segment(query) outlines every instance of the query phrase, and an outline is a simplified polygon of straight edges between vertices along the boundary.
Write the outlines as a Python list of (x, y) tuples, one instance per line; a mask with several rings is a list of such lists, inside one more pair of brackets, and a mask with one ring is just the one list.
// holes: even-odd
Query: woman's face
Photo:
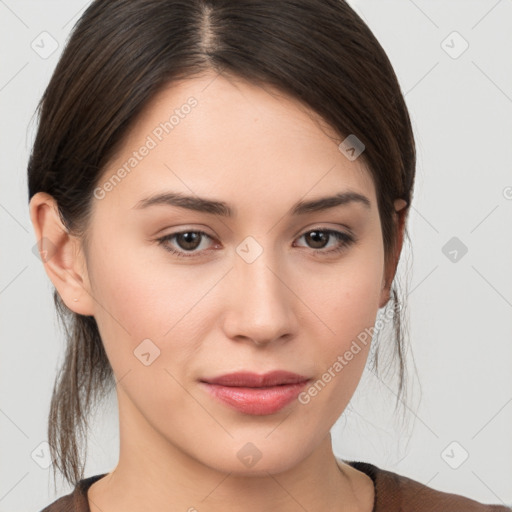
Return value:
[[(172, 85), (153, 99), (111, 163), (95, 191), (86, 264), (85, 292), (68, 307), (94, 316), (117, 380), (122, 440), (129, 438), (147, 453), (179, 455), (221, 471), (245, 474), (262, 471), (277, 472), (292, 467), (319, 447), (353, 395), (365, 367), (370, 341), (367, 331), (374, 325), (378, 309), (386, 303), (383, 243), (375, 187), (360, 158), (350, 159), (337, 146), (342, 140), (312, 119), (297, 102), (247, 83), (210, 75)], [(238, 392), (203, 382), (235, 371), (262, 374), (282, 369), (310, 379), (306, 385)], [(300, 208), (296, 205), (351, 192), (359, 199), (324, 204), (323, 208)], [(181, 205), (148, 200), (166, 194), (182, 195)]]

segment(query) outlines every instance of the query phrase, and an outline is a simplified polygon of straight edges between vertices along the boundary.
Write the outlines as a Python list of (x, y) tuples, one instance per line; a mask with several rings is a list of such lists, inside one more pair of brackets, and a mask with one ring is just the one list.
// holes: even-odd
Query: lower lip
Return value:
[(308, 381), (298, 383), (262, 388), (235, 387), (225, 386), (206, 383), (202, 383), (212, 395), (221, 401), (235, 409), (246, 414), (257, 415), (267, 415), (275, 413), (279, 411), (294, 400), (306, 385)]

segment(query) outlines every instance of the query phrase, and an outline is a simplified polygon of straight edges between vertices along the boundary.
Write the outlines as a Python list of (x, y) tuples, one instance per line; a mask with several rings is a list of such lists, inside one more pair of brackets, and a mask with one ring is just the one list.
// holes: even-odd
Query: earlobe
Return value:
[(391, 296), (391, 294), (392, 278), (390, 282), (386, 277), (386, 274), (383, 278), (380, 297), (379, 308), (382, 308), (386, 306), (389, 301)]
[(93, 316), (93, 303), (85, 264), (78, 239), (70, 234), (62, 222), (57, 209), (57, 204), (52, 196), (43, 192), (39, 192), (30, 199), (30, 216), (37, 240), (40, 258), (43, 263), (46, 272), (66, 306), (77, 314)]
[(396, 199), (394, 202), (394, 207), (396, 212), (399, 212), (404, 209), (405, 206), (407, 206), (407, 202), (403, 199)]

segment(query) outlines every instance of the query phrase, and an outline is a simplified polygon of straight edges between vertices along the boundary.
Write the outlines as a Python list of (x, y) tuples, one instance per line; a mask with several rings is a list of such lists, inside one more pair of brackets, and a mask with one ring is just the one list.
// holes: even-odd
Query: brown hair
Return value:
[[(416, 160), (414, 137), (406, 105), (390, 61), (370, 29), (347, 3), (340, 0), (97, 0), (92, 2), (75, 26), (37, 109), (39, 124), (28, 165), (29, 200), (37, 192), (46, 192), (56, 200), (62, 221), (70, 233), (80, 236), (85, 244), (94, 191), (106, 166), (151, 98), (164, 87), (180, 79), (191, 78), (207, 70), (242, 78), (262, 86), (269, 85), (298, 100), (317, 113), (343, 137), (353, 134), (366, 146), (362, 156), (376, 187), (386, 261), (391, 257), (397, 238), (393, 201), (398, 198), (405, 199), (408, 215), (414, 181)], [(55, 474), (56, 466), (72, 485), (82, 478), (85, 463), (79, 451), (83, 437), (86, 445), (87, 421), (92, 406), (115, 387), (114, 376), (105, 352), (94, 317), (79, 315), (68, 309), (54, 289), (56, 309), (66, 332), (67, 346), (64, 360), (53, 387), (48, 426), (48, 437)], [(403, 391), (405, 375), (403, 325), (396, 287), (391, 290), (395, 344), (399, 362), (397, 404)], [(378, 356), (373, 362), (378, 370)]]

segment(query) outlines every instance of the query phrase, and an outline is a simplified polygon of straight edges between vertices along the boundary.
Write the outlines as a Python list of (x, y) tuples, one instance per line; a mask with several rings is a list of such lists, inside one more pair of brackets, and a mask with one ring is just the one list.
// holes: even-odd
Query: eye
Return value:
[[(330, 229), (323, 229), (318, 228), (308, 231), (298, 238), (305, 238), (315, 254), (324, 255), (330, 255), (341, 252), (347, 248), (356, 241), (355, 237), (350, 234)], [(198, 250), (204, 238), (212, 240), (212, 237), (203, 231), (194, 231), (190, 230), (169, 234), (161, 238), (157, 239), (158, 244), (163, 246), (165, 250), (179, 257), (195, 257), (207, 249)], [(336, 243), (334, 247), (327, 250), (324, 249), (333, 238)], [(175, 239), (175, 246), (179, 249), (174, 248), (168, 243)]]
[[(350, 234), (336, 230), (316, 228), (305, 233), (298, 238), (305, 238), (315, 254), (329, 255), (341, 252), (347, 248), (356, 241), (354, 236)], [(324, 250), (327, 245), (327, 242), (331, 241), (333, 238), (336, 243), (332, 249)]]
[[(194, 257), (198, 251), (191, 253), (201, 245), (202, 239), (204, 237), (212, 239), (208, 234), (203, 231), (183, 231), (167, 235), (157, 240), (159, 245), (163, 245), (164, 249), (173, 254), (179, 257)], [(182, 250), (173, 249), (167, 242), (176, 239), (177, 244)]]

